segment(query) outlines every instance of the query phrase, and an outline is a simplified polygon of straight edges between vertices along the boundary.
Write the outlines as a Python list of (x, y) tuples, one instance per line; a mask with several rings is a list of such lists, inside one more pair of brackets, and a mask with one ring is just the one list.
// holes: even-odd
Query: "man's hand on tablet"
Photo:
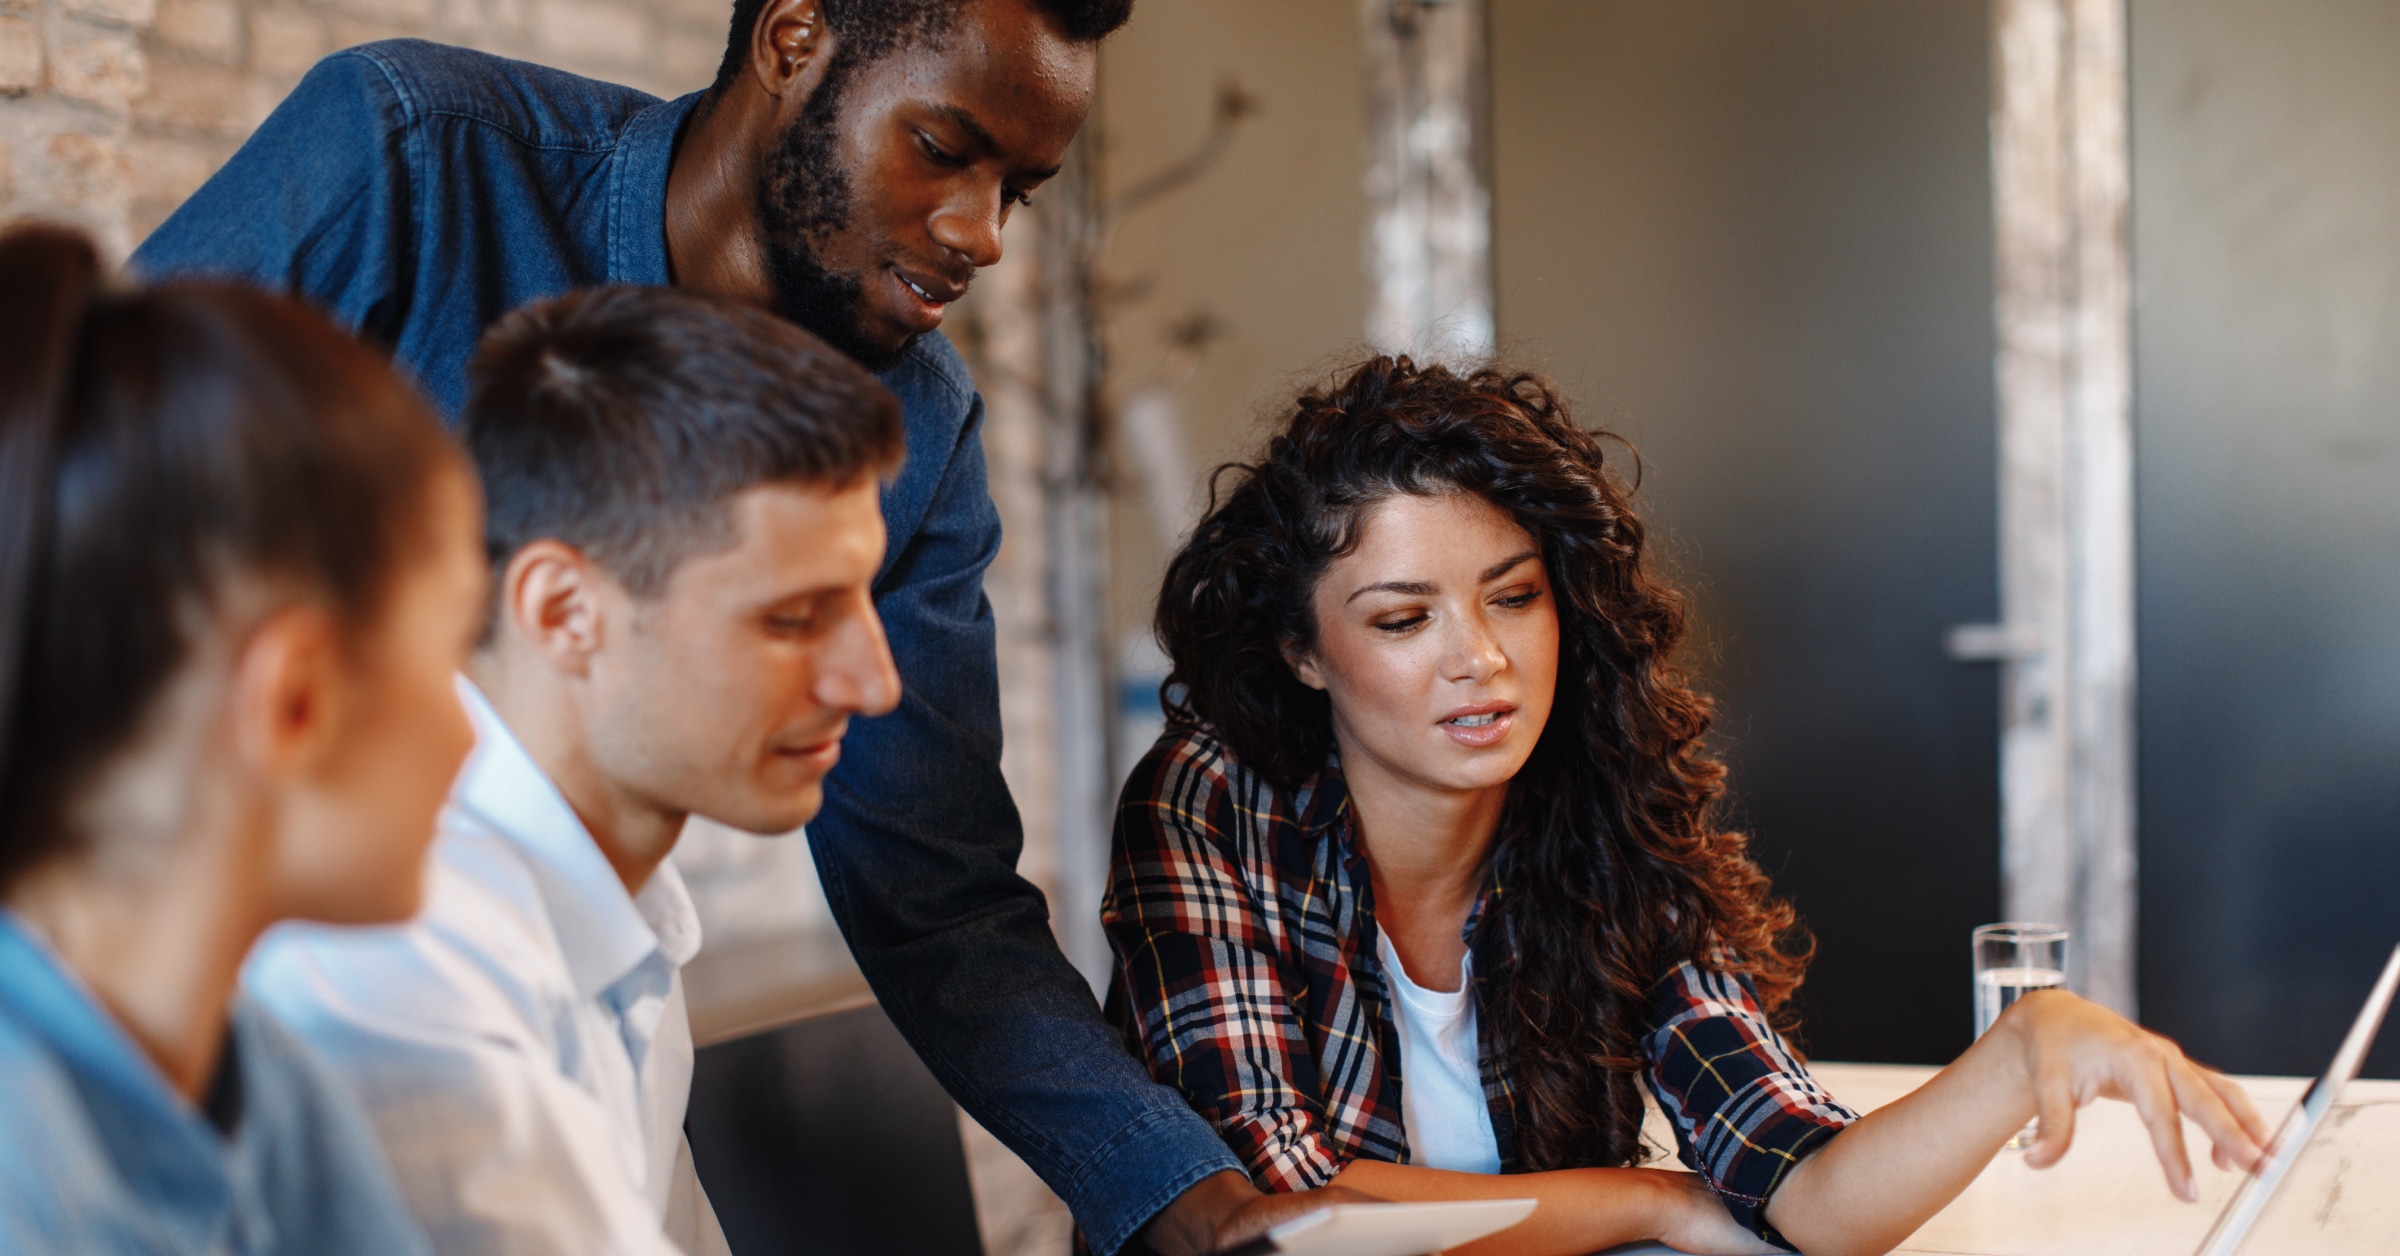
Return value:
[(1311, 1191), (1271, 1194), (1262, 1192), (1239, 1174), (1225, 1171), (1200, 1181), (1172, 1202), (1141, 1231), (1140, 1241), (1159, 1256), (1214, 1256), (1257, 1240), (1273, 1227), (1333, 1204), (1379, 1202), (1371, 1196), (1343, 1187), (1327, 1187)]

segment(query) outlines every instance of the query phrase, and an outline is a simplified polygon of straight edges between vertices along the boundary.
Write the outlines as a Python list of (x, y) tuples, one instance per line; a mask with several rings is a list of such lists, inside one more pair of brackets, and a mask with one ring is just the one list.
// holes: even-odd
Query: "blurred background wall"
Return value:
[(1638, 450), (1651, 522), (1699, 612), (1699, 675), (1721, 702), (1716, 744), (1732, 766), (1733, 822), (1754, 834), (1754, 853), (1808, 918), (1820, 947), (1802, 994), (1808, 1048), (1825, 1058), (1947, 1061), (1972, 1035), (1965, 937), (2000, 913), (1996, 693), (1992, 671), (1944, 658), (1945, 629), (1997, 616), (1988, 24), (1983, 0), (1811, 0), (1701, 5), (1639, 0), (1496, 0), (1492, 52), (1495, 225), (1500, 333), (1514, 353), (1555, 373), (1583, 405), (1583, 418), (1618, 431)]
[[(2321, 1066), (2400, 929), (2400, 374), (2400, 4), (2383, 0), (2133, 0), (2131, 21), (2141, 702), (2141, 986), (2149, 1021), (2205, 1057), (2243, 1069), (2311, 1074)], [(2387, 1025), (2369, 1072), (2400, 1076), (2400, 1034)]]
[[(1499, 335), (1512, 356), (1558, 374), (1583, 410), (1639, 447), (1655, 530), (1698, 602), (1703, 680), (1721, 697), (1720, 747), (1735, 766), (1735, 816), (1822, 942), (1805, 1003), (1811, 1049), (1828, 1059), (1941, 1060), (1967, 1038), (1966, 928), (1998, 913), (1993, 672), (1942, 657), (1942, 630), (1995, 614), (1990, 9), (1975, 0), (1489, 0), (1489, 170)], [(2131, 0), (2141, 630), (2141, 993), (2145, 1017), (2218, 1065), (2312, 1071), (2400, 916), (2400, 365), (2400, 0)], [(1159, 665), (1145, 632), (1158, 572), (1211, 467), (1248, 447), (1262, 412), (1361, 344), (1367, 300), (1361, 234), (1368, 108), (1358, 32), (1365, 0), (1140, 0), (1132, 26), (1108, 45), (1090, 148), (1104, 195), (1192, 153), (1227, 82), (1251, 103), (1218, 160), (1119, 227), (1100, 256), (1106, 284), (1109, 526), (1104, 556), (1115, 771), (1146, 741)], [(723, 0), (0, 0), (0, 214), (68, 218), (125, 251), (210, 172), (319, 54), (362, 39), (411, 34), (466, 43), (670, 93), (703, 85), (723, 47)], [(1028, 822), (1027, 873), (1051, 889), (1098, 870), (1057, 861), (1057, 608), (1049, 599), (1042, 405), (1017, 376), (1028, 309), (1045, 299), (1024, 222), (955, 325), (994, 403), (987, 445), (1008, 538), (988, 586), (1000, 621), (1009, 775)], [(782, 868), (805, 899), (805, 861)]]

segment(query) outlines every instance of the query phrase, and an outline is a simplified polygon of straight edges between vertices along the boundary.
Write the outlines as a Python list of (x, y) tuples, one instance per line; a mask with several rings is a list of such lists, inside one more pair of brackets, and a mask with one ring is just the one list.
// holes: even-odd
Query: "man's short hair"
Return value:
[[(838, 39), (837, 57), (856, 66), (871, 63), (901, 50), (940, 38), (952, 29), (969, 0), (822, 0), (826, 21)], [(1070, 39), (1093, 43), (1119, 29), (1129, 18), (1133, 0), (1032, 0), (1033, 6), (1054, 20)], [(721, 93), (747, 62), (752, 35), (768, 0), (735, 0), (727, 48), (710, 93)]]
[(495, 572), (530, 541), (553, 537), (584, 551), (637, 596), (656, 597), (686, 558), (733, 542), (728, 499), (752, 487), (784, 481), (841, 488), (895, 470), (905, 448), (900, 406), (870, 374), (808, 332), (765, 311), (674, 288), (622, 286), (585, 290), (521, 307), (487, 331), (470, 366), (463, 440), (484, 484), (487, 546)]

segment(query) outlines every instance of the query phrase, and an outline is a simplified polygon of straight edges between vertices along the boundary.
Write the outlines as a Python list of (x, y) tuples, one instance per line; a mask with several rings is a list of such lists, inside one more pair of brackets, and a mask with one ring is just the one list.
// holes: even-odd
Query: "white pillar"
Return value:
[(1361, 0), (1363, 60), (1369, 89), (1369, 157), (1365, 182), (1370, 221), (1365, 243), (1369, 293), (1366, 338), (1378, 350), (1458, 364), (1482, 361), (1494, 350), (1494, 319), (1490, 272), (1490, 198), (1485, 175), (1485, 20), (1483, 0)]
[(1952, 635), (1953, 653), (2002, 662), (2002, 851), (2004, 915), (2070, 926), (2070, 983), (2089, 997), (2131, 1015), (2135, 1010), (2135, 661), (2125, 0), (1995, 0), (1992, 146), (1996, 212), (2001, 587), (2004, 624), (1963, 628)]

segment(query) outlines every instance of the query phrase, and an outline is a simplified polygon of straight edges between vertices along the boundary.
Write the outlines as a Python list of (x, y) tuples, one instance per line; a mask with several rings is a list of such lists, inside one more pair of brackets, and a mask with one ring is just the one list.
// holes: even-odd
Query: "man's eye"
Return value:
[(1004, 206), (1012, 204), (1019, 206), (1026, 206), (1031, 204), (1029, 193), (1012, 189), (1003, 189), (1003, 200)]
[(816, 625), (816, 617), (812, 615), (782, 615), (770, 616), (768, 622), (771, 630), (784, 634), (796, 635), (805, 634), (813, 630)]
[(944, 148), (924, 132), (918, 131), (916, 137), (921, 149), (929, 158), (939, 164), (956, 168), (965, 164), (962, 158)]

